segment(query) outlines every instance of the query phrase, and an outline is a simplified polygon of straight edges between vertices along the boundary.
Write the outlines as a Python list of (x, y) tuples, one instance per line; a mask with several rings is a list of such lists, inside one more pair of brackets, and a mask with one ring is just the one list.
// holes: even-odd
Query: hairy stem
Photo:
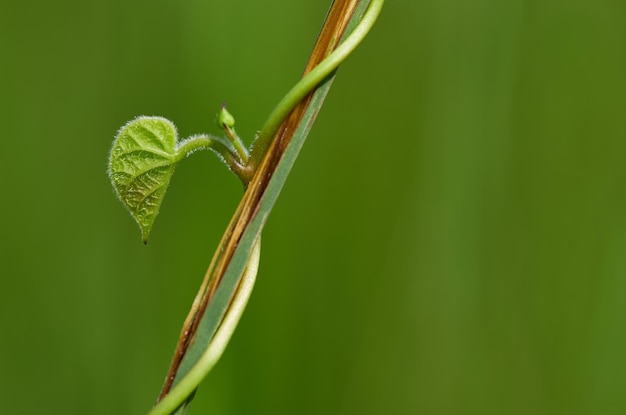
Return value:
[(239, 150), (235, 148), (229, 141), (220, 137), (205, 135), (199, 135), (193, 136), (183, 141), (177, 146), (176, 162), (186, 157), (196, 151), (208, 149), (216, 153), (233, 172), (238, 176), (245, 186), (246, 186), (250, 179), (250, 174), (248, 173), (245, 165), (248, 160), (247, 152), (242, 157)]

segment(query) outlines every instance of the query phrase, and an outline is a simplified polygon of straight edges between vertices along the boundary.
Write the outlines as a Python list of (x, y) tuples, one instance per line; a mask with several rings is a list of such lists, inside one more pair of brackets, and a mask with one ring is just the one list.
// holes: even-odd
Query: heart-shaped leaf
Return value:
[(140, 226), (144, 243), (147, 243), (147, 239), (156, 217), (178, 160), (176, 156), (177, 132), (172, 122), (161, 117), (147, 117), (143, 116), (131, 121), (121, 128), (114, 140), (109, 159), (109, 175), (116, 194)]

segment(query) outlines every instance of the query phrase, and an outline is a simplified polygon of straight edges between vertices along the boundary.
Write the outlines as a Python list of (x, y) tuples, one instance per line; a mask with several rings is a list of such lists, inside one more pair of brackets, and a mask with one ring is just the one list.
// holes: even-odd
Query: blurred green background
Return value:
[[(343, 67), (267, 225), (257, 285), (248, 308), (222, 360), (199, 390), (191, 414), (626, 414), (626, 3), (622, 0), (389, 0), (374, 31)], [(143, 414), (150, 408), (161, 386), (183, 320), (212, 253), (242, 193), (238, 181), (209, 153), (195, 154), (179, 166), (147, 247), (141, 243), (139, 229), (113, 195), (105, 170), (110, 143), (119, 126), (138, 115), (162, 115), (176, 122), (181, 136), (216, 131), (214, 118), (223, 100), (237, 119), (237, 131), (249, 141), (277, 102), (300, 75), (330, 1), (92, 1), (49, 1), (0, 3), (0, 118), (3, 144), (2, 163), (0, 318), (0, 412), (26, 414)]]

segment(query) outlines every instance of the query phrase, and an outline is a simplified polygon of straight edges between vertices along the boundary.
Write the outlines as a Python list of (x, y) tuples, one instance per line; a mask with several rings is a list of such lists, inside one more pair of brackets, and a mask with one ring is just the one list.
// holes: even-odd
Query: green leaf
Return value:
[(114, 140), (109, 159), (109, 175), (114, 189), (118, 197), (140, 226), (143, 240), (146, 243), (178, 160), (176, 156), (177, 133), (174, 124), (168, 120), (161, 117), (149, 117), (143, 116), (131, 121), (121, 128)]

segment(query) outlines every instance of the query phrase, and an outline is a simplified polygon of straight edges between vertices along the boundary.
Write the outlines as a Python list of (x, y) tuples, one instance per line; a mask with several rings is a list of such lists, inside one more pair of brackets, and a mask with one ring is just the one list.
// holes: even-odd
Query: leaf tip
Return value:
[(144, 245), (148, 246), (148, 242), (154, 219), (151, 219), (153, 220), (147, 223), (142, 223), (138, 222), (141, 232), (141, 239)]

